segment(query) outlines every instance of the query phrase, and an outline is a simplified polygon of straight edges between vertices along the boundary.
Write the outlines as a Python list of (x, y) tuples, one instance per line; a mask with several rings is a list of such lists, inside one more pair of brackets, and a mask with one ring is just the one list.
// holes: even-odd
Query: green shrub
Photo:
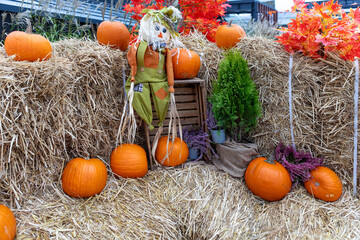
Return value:
[(246, 61), (242, 57), (239, 51), (233, 50), (226, 54), (224, 59), (220, 63), (218, 71), (218, 80), (214, 83), (212, 93), (209, 99), (212, 105), (212, 109), (215, 119), (220, 127), (225, 128), (230, 135), (235, 141), (240, 142), (242, 139), (242, 133), (251, 131), (257, 125), (257, 121), (261, 114), (261, 108), (256, 87), (250, 76)]

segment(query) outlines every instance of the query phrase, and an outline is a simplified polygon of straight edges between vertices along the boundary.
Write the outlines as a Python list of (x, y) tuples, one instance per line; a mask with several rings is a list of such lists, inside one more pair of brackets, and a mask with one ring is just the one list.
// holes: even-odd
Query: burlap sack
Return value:
[(239, 143), (227, 140), (222, 144), (217, 144), (216, 148), (219, 158), (213, 157), (213, 162), (216, 167), (226, 172), (234, 177), (243, 177), (245, 173), (246, 168), (250, 161), (260, 156), (257, 149), (257, 144), (251, 143)]

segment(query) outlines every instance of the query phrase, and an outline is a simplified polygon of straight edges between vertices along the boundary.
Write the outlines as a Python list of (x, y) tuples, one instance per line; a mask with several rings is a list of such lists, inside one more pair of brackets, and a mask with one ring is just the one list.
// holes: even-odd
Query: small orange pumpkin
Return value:
[(111, 155), (110, 166), (113, 172), (117, 175), (126, 178), (140, 178), (146, 175), (148, 168), (147, 158), (145, 150), (141, 146), (134, 144), (123, 144), (114, 149)]
[(310, 171), (311, 179), (303, 183), (307, 191), (316, 198), (320, 199), (324, 201), (331, 202), (338, 200), (342, 194), (342, 185), (341, 181), (334, 171), (326, 167), (320, 166)]
[(260, 157), (251, 161), (246, 170), (245, 175), (245, 181), (247, 185), (251, 192), (267, 201), (276, 201), (280, 200), (286, 196), (286, 194), (290, 192), (292, 185), (290, 175), (286, 169), (279, 163), (271, 159), (268, 159), (264, 157)]
[(5, 40), (4, 46), (6, 53), (10, 56), (15, 55), (15, 60), (18, 61), (37, 61), (37, 60), (41, 61), (49, 59), (51, 57), (52, 49), (50, 42), (44, 37), (36, 34), (32, 34), (31, 25), (30, 21), (28, 21), (28, 26), (26, 32), (16, 31), (12, 32), (8, 34)]
[(94, 159), (74, 158), (65, 166), (62, 176), (62, 186), (65, 193), (72, 197), (89, 197), (98, 194), (103, 190), (106, 185), (107, 179), (107, 170), (105, 165), (102, 161), (98, 159)]
[(173, 144), (171, 139), (170, 138), (168, 145), (168, 153), (170, 153), (168, 157), (164, 159), (167, 153), (166, 149), (167, 145), (167, 141), (168, 137), (164, 136), (159, 139), (159, 140), (155, 155), (156, 160), (162, 165), (167, 166), (176, 166), (181, 164), (185, 162), (187, 159), (189, 155), (189, 150), (185, 142), (178, 137), (175, 140)]
[(222, 25), (217, 28), (215, 35), (215, 39), (216, 43), (219, 48), (229, 49), (235, 46), (242, 38), (246, 36), (246, 34), (243, 28), (238, 25), (234, 24), (233, 25), (231, 20), (228, 25)]
[(0, 239), (3, 240), (13, 240), (16, 234), (16, 221), (15, 217), (13, 213), (8, 207), (4, 205), (0, 205)]
[(201, 66), (201, 63), (199, 55), (195, 52), (191, 50), (181, 49), (172, 49), (171, 52), (172, 56), (172, 60), (174, 72), (174, 78), (177, 79), (189, 79), (193, 78), (197, 76)]
[(98, 27), (97, 32), (97, 36), (98, 42), (102, 45), (110, 45), (110, 47), (114, 48), (118, 48), (124, 51), (128, 48), (129, 43), (130, 39), (130, 33), (127, 27), (122, 23), (118, 21), (111, 22), (109, 21), (102, 21)]

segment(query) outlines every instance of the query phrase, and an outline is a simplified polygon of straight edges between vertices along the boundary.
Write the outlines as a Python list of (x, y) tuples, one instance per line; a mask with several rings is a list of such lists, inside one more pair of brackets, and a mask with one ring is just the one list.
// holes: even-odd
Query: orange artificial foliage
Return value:
[[(178, 28), (180, 33), (189, 34), (192, 30), (196, 29), (203, 33), (210, 41), (215, 42), (215, 34), (217, 27), (222, 24), (217, 19), (224, 16), (226, 8), (231, 5), (225, 3), (229, 0), (178, 0), (179, 8), (182, 13), (183, 19)], [(170, 6), (172, 1), (160, 0), (156, 0), (155, 2), (150, 0), (132, 0), (124, 6), (124, 11), (134, 14), (130, 17), (139, 22), (144, 14), (142, 10), (146, 8), (150, 9), (154, 9), (158, 10), (166, 6)], [(136, 34), (136, 27), (132, 29), (132, 39), (134, 39)]]
[(285, 47), (285, 50), (291, 53), (300, 52), (313, 58), (325, 57), (330, 52), (336, 53), (345, 60), (354, 60), (354, 58), (360, 56), (360, 37), (359, 33), (360, 13), (360, 9), (350, 9), (349, 15), (344, 11), (339, 3), (332, 0), (319, 4), (313, 1), (313, 9), (308, 9), (305, 0), (294, 0), (294, 5), (291, 10), (297, 14), (296, 18), (291, 20), (287, 28), (280, 28), (283, 34), (277, 37), (279, 42)]

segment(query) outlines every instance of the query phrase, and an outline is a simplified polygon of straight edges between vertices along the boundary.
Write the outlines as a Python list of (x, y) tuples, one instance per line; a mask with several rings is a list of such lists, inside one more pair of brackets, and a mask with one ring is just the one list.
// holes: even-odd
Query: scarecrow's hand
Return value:
[(169, 90), (170, 93), (174, 93), (175, 91), (174, 87), (172, 86), (170, 86), (168, 90)]

